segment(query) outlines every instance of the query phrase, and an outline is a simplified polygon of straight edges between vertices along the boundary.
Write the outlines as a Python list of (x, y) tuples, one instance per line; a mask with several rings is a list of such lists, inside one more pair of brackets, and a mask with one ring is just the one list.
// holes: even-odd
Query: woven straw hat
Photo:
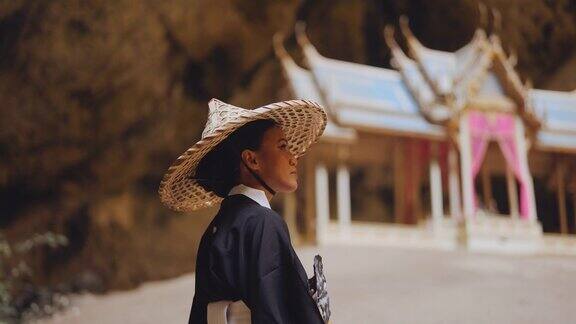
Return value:
[(178, 211), (192, 211), (210, 206), (223, 200), (214, 193), (206, 190), (193, 179), (200, 160), (209, 152), (237, 129), (249, 122), (261, 119), (271, 119), (280, 125), (287, 139), (289, 150), (298, 157), (304, 154), (308, 147), (315, 142), (323, 132), (327, 122), (326, 113), (320, 105), (312, 101), (306, 100), (293, 100), (274, 103), (250, 110), (234, 106), (213, 98), (209, 103), (209, 113), (205, 128), (202, 133), (202, 138), (179, 157), (168, 170), (159, 186), (159, 194), (162, 202), (171, 208)]

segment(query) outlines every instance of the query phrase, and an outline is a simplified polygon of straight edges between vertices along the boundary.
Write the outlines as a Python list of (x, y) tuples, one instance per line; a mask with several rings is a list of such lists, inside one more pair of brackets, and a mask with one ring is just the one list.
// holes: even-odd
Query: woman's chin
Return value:
[(293, 192), (297, 190), (298, 185), (296, 182), (290, 189), (288, 192)]
[(293, 192), (297, 189), (298, 185), (298, 184), (297, 180), (296, 180), (285, 183), (283, 187), (282, 185), (282, 190), (278, 190), (281, 192), (285, 193), (289, 193)]

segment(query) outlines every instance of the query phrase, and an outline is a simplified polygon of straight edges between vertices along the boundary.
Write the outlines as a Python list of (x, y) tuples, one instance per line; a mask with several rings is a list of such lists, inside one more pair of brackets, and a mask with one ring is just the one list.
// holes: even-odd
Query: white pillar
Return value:
[(315, 185), (316, 193), (315, 191), (316, 207), (316, 239), (319, 244), (324, 241), (328, 230), (329, 216), (329, 183), (328, 172), (326, 166), (320, 162), (316, 165), (315, 174)]
[(460, 121), (460, 132), (459, 136), (460, 152), (461, 164), (460, 162), (461, 170), (462, 190), (463, 196), (463, 206), (464, 218), (467, 220), (472, 219), (474, 215), (474, 198), (472, 172), (472, 155), (470, 135), (469, 124), (469, 115), (467, 112), (462, 115)]
[(516, 116), (515, 119), (515, 134), (518, 152), (518, 156), (519, 160), (520, 170), (526, 180), (526, 184), (528, 192), (528, 202), (530, 209), (530, 213), (528, 216), (528, 221), (535, 221), (537, 220), (535, 199), (533, 185), (533, 180), (529, 170), (528, 159), (527, 161), (528, 153), (525, 137), (524, 126), (520, 118)]
[(515, 220), (519, 218), (518, 196), (516, 182), (515, 178), (513, 173), (507, 165), (506, 170), (506, 175), (507, 187), (508, 197), (510, 208), (510, 212), (511, 218)]
[(442, 187), (441, 172), (437, 156), (436, 144), (431, 144), (434, 146), (432, 151), (432, 157), (430, 162), (430, 166), (429, 170), (430, 174), (430, 183), (432, 215), (433, 223), (435, 228), (439, 228), (442, 222), (443, 216), (443, 202)]
[(351, 221), (351, 203), (350, 182), (350, 178), (349, 171), (346, 165), (340, 164), (337, 170), (337, 205), (338, 221), (341, 233), (348, 233)]
[(460, 183), (458, 173), (458, 167), (457, 162), (458, 156), (455, 148), (450, 147), (448, 152), (449, 178), (449, 192), (450, 214), (454, 219), (460, 219), (462, 215), (461, 209), (460, 188)]

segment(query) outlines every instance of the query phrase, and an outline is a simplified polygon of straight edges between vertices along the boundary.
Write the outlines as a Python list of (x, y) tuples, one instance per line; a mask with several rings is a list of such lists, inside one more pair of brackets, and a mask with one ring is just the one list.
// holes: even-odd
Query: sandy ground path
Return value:
[[(518, 256), (473, 254), (462, 251), (450, 252), (378, 247), (372, 248), (330, 246), (330, 247), (298, 249), (298, 253), (310, 274), (314, 254), (319, 251), (323, 256), (333, 311), (332, 323), (550, 323), (576, 323), (576, 258), (555, 256)], [(194, 276), (190, 274), (170, 280), (148, 283), (135, 290), (108, 294), (103, 296), (87, 295), (79, 296), (72, 299), (74, 307), (67, 312), (42, 323), (186, 323), (193, 294)]]

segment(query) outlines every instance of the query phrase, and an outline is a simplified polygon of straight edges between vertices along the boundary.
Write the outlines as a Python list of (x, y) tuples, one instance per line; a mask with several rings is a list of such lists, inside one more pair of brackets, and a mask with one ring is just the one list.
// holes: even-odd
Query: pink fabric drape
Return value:
[(491, 116), (478, 112), (471, 112), (469, 116), (469, 121), (472, 151), (472, 165), (471, 176), (473, 180), (471, 189), (474, 197), (475, 204), (474, 209), (477, 210), (476, 195), (474, 185), (474, 181), (480, 169), (486, 153), (488, 146), (490, 140), (496, 140), (503, 154), (507, 164), (520, 184), (520, 213), (522, 219), (528, 219), (530, 212), (528, 181), (521, 170), (519, 152), (515, 137), (515, 133), (514, 116), (507, 114), (494, 114)]
[(522, 175), (519, 159), (517, 147), (514, 140), (510, 138), (499, 138), (498, 140), (499, 146), (509, 166), (515, 177), (518, 181), (520, 185), (520, 214), (522, 219), (529, 219), (529, 190), (526, 181), (529, 181)]
[(474, 180), (479, 172), (487, 150), (490, 138), (489, 125), (487, 120), (481, 113), (472, 112), (469, 117), (470, 127), (471, 148), (472, 150), (471, 182), (472, 188), (470, 188), (473, 194), (474, 211), (478, 210), (478, 201), (474, 184)]

